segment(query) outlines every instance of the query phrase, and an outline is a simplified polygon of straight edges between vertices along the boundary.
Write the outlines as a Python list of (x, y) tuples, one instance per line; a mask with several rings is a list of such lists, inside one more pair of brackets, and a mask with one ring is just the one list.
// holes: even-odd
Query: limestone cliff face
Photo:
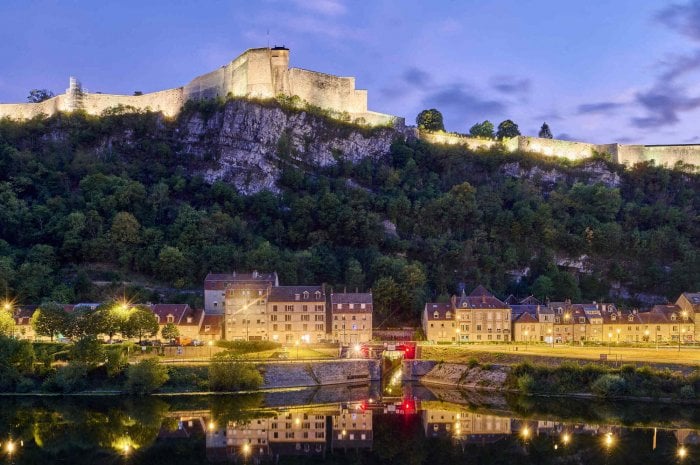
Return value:
[(393, 140), (404, 133), (401, 129), (386, 128), (367, 130), (329, 123), (325, 119), (306, 112), (286, 112), (277, 106), (265, 106), (241, 100), (227, 102), (223, 110), (208, 116), (196, 112), (181, 119), (177, 137), (181, 143), (181, 155), (204, 161), (202, 173), (208, 182), (219, 180), (233, 184), (242, 192), (247, 194), (266, 189), (275, 191), (281, 163), (290, 162), (304, 166), (326, 166), (341, 160), (358, 161), (364, 158), (377, 158), (387, 153)]

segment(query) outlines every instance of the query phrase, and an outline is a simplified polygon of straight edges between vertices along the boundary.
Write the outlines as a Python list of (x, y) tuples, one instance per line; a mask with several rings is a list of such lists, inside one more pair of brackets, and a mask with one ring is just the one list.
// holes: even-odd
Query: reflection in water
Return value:
[[(364, 401), (359, 391), (314, 391), (302, 402), (284, 403), (284, 399), (301, 399), (306, 393), (241, 396), (130, 400), (108, 399), (76, 399), (54, 400), (5, 398), (0, 413), (0, 463), (142, 464), (251, 463), (387, 463), (429, 464), (482, 463), (700, 463), (700, 413), (691, 407), (667, 408), (654, 412), (657, 421), (650, 423), (648, 409), (625, 405), (594, 408), (626, 421), (590, 420), (584, 409), (567, 400), (570, 408), (579, 414), (551, 414), (552, 405), (543, 413), (532, 412), (533, 405), (493, 398), (497, 406), (479, 406), (466, 398), (471, 394), (448, 390), (435, 395), (429, 391), (404, 387), (404, 397), (378, 397), (367, 389)], [(640, 411), (637, 420), (630, 416), (630, 410)]]

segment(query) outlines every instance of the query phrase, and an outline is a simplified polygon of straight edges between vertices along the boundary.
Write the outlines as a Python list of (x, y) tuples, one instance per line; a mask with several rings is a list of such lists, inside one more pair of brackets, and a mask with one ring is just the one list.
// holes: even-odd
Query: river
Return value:
[(29, 464), (172, 464), (240, 463), (417, 464), (638, 464), (700, 464), (700, 407), (645, 403), (609, 403), (600, 401), (506, 396), (411, 385), (396, 386), (392, 395), (371, 384), (222, 396), (178, 396), (138, 398), (98, 397), (3, 397), (0, 401), (0, 463)]

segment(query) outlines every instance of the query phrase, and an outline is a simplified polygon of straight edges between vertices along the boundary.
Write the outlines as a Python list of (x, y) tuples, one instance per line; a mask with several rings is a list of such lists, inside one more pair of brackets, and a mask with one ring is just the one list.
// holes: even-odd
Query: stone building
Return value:
[(371, 293), (332, 293), (330, 297), (330, 316), (329, 327), (333, 341), (343, 344), (347, 344), (361, 342), (368, 342), (372, 340), (372, 324), (373, 302)]
[(434, 343), (457, 342), (457, 335), (453, 307), (451, 303), (426, 303), (422, 316), (422, 326), (426, 340)]
[(269, 338), (273, 341), (287, 343), (314, 343), (326, 340), (325, 308), (326, 298), (323, 286), (279, 286), (271, 288), (268, 300), (269, 330)]
[(681, 317), (684, 318), (691, 319), (695, 324), (694, 341), (700, 341), (700, 317), (700, 292), (683, 292), (676, 301), (676, 305), (681, 308)]
[(511, 340), (511, 310), (509, 306), (497, 298), (482, 286), (478, 285), (468, 296), (463, 292), (459, 298), (453, 296), (451, 302), (458, 325), (456, 333), (460, 342), (507, 342)]
[(372, 410), (363, 409), (360, 404), (344, 404), (340, 406), (340, 411), (332, 415), (331, 419), (332, 423), (331, 447), (333, 450), (364, 449), (371, 449), (373, 442), (373, 417)]
[(174, 324), (178, 329), (180, 336), (194, 340), (199, 339), (200, 333), (200, 329), (205, 313), (201, 310), (197, 311), (193, 309), (187, 304), (155, 304), (149, 307), (158, 320), (159, 330), (156, 339), (162, 339), (162, 329), (168, 324)]
[(224, 314), (226, 294), (226, 289), (235, 285), (239, 289), (243, 290), (248, 289), (257, 289), (270, 287), (279, 285), (277, 274), (278, 273), (274, 272), (267, 274), (254, 271), (251, 273), (236, 273), (238, 272), (220, 274), (216, 273), (209, 273), (206, 277), (204, 283), (204, 291), (205, 311), (210, 314)]

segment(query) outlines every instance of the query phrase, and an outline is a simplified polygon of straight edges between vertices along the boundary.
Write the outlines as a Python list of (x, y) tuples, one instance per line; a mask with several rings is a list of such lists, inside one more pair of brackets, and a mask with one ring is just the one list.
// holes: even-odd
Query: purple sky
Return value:
[(291, 48), (291, 66), (356, 77), (358, 87), (368, 89), (370, 109), (404, 116), (411, 124), (421, 109), (435, 107), (443, 112), (448, 130), (466, 132), (476, 121), (514, 119), (524, 134), (535, 135), (543, 121), (547, 121), (556, 137), (604, 143), (700, 143), (700, 1), (620, 0), (588, 0), (579, 2), (556, 0), (353, 1), (335, 0), (236, 1), (202, 0), (81, 1), (77, 0), (9, 0), (0, 2), (0, 103), (23, 102), (31, 88), (47, 88), (59, 94), (67, 87), (70, 74), (78, 77), (89, 91), (132, 94), (136, 89), (146, 92), (185, 85), (191, 78), (225, 64), (247, 48), (265, 46), (269, 43)]

